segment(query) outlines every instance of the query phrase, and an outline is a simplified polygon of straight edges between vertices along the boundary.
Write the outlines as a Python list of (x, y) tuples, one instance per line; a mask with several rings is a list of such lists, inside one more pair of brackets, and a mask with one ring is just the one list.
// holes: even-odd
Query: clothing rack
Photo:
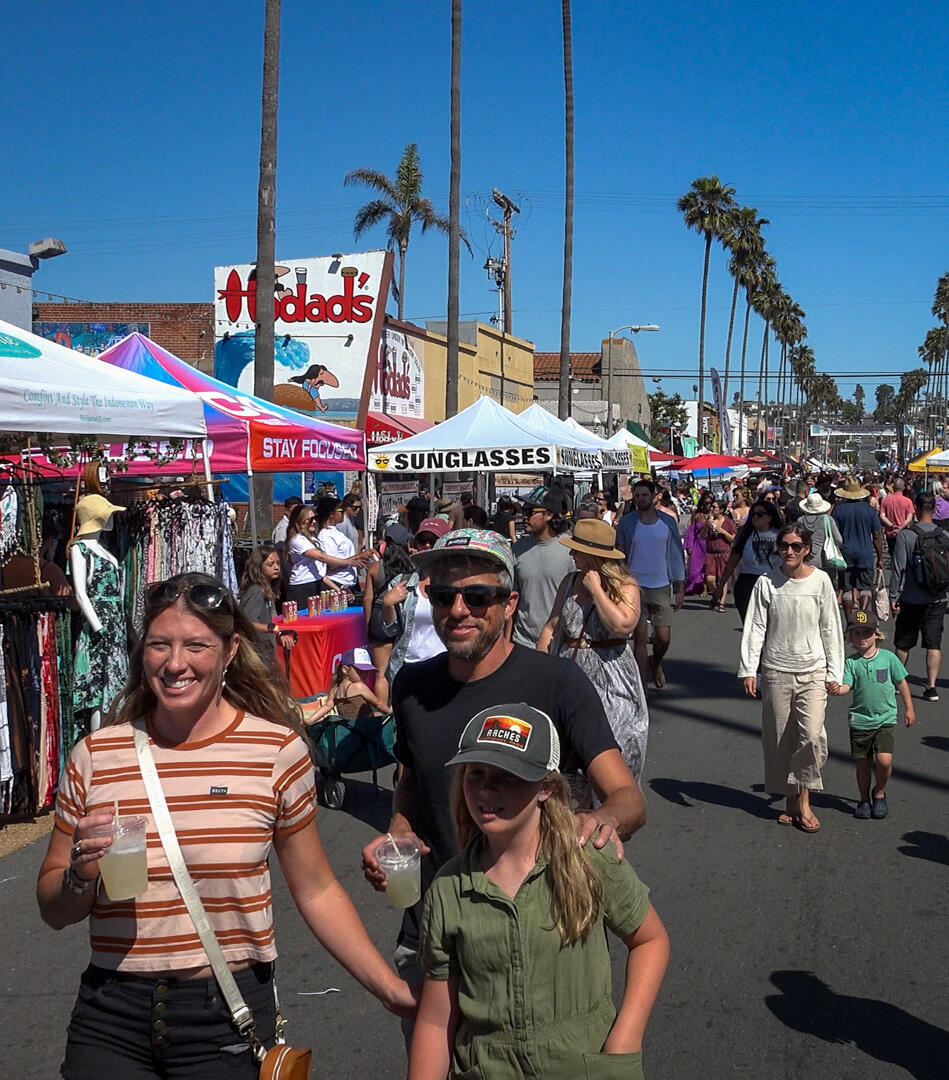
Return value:
[(69, 599), (55, 596), (29, 596), (22, 592), (18, 596), (0, 595), (0, 820), (9, 815), (33, 815), (51, 806), (66, 756), (79, 735), (72, 708), (72, 656)]

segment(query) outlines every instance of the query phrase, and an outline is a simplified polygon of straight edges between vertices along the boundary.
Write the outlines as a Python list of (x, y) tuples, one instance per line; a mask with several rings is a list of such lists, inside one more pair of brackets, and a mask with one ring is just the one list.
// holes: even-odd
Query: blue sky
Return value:
[[(666, 374), (662, 387), (689, 395), (696, 363), (703, 239), (687, 231), (674, 204), (695, 177), (715, 173), (771, 223), (765, 237), (783, 286), (803, 308), (819, 369), (838, 374), (843, 396), (916, 366), (938, 277), (949, 270), (949, 93), (945, 79), (949, 9), (938, 3), (629, 3), (575, 2), (576, 185), (572, 349), (595, 350), (610, 330), (627, 323), (659, 322), (663, 330), (637, 340), (643, 370)], [(5, 11), (3, 54), (5, 110), (0, 246), (18, 249), (47, 234), (64, 238), (70, 253), (41, 267), (35, 287), (88, 300), (211, 300), (213, 266), (254, 260), (263, 2), (78, 4), (52, 1)], [(369, 194), (341, 185), (346, 171), (362, 165), (392, 173), (405, 144), (418, 142), (429, 196), (447, 214), (449, 3), (381, 0), (340, 7), (284, 0), (279, 131), (277, 253), (283, 259), (353, 250), (352, 216)], [(544, 350), (559, 350), (563, 203), (563, 107), (560, 4), (466, 0), (463, 46), (463, 219), (476, 253), (462, 259), (461, 313), (487, 320), (498, 304), (482, 264), (501, 244), (486, 218), (493, 186), (521, 203), (512, 259), (514, 330)], [(414, 236), (407, 261), (406, 316), (418, 321), (444, 315), (447, 242), (433, 233)], [(712, 253), (706, 359), (722, 367), (731, 286), (721, 252)], [(384, 246), (382, 230), (360, 246)]]

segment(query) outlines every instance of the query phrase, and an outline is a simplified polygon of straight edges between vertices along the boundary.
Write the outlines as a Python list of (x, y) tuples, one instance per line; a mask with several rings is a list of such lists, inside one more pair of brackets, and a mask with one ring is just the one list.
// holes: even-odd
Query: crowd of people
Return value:
[[(544, 1077), (643, 1076), (643, 1035), (669, 959), (669, 940), (644, 886), (624, 857), (624, 842), (646, 822), (641, 781), (648, 743), (649, 695), (663, 692), (675, 613), (690, 591), (723, 612), (730, 592), (743, 625), (737, 673), (746, 694), (761, 698), (765, 788), (785, 800), (776, 822), (813, 834), (822, 827), (809, 802), (827, 758), (824, 714), (828, 695), (850, 695), (850, 737), (859, 794), (857, 819), (886, 817), (899, 700), (907, 726), (916, 719), (904, 665), (919, 640), (926, 651), (926, 701), (938, 700), (939, 651), (949, 583), (949, 539), (937, 516), (941, 495), (906, 478), (817, 475), (789, 485), (782, 475), (715, 485), (714, 490), (633, 477), (628, 500), (595, 490), (575, 503), (560, 487), (535, 488), (520, 506), (502, 496), (493, 517), (468, 497), (418, 495), (367, 545), (360, 492), (289, 501), (271, 544), (249, 557), (238, 599), (212, 577), (185, 573), (151, 590), (126, 685), (107, 723), (73, 749), (57, 799), (55, 826), (37, 884), (41, 914), (53, 928), (88, 920), (92, 954), (69, 1025), (64, 1078), (257, 1076), (257, 1051), (273, 1046), (279, 1032), (273, 977), (275, 949), (268, 858), (275, 851), (301, 915), (322, 945), (404, 1024), (411, 1080), (524, 1075), (523, 1063)], [(332, 716), (394, 715), (397, 769), (391, 822), (362, 852), (362, 871), (375, 890), (389, 886), (380, 855), (395, 836), (415, 840), (422, 853), (422, 902), (406, 909), (390, 969), (328, 865), (317, 828), (315, 780), (303, 728)], [(362, 601), (368, 647), (347, 653), (324, 700), (305, 717), (277, 673), (274, 649), (293, 648), (292, 634), (273, 623), (280, 598), (302, 600), (327, 588), (349, 590)], [(252, 1014), (253, 1028), (235, 1030), (197, 931), (177, 891), (173, 862), (140, 769), (144, 743), (150, 749), (187, 862), (226, 962)], [(122, 814), (148, 819), (148, 884), (135, 899), (111, 900), (98, 873)], [(630, 951), (619, 1008), (614, 1008), (604, 924)], [(880, 646), (879, 611), (895, 613), (894, 654)]]

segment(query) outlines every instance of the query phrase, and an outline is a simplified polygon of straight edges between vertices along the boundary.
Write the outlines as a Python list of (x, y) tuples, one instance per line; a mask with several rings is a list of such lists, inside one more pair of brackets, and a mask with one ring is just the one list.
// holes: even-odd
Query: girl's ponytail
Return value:
[(550, 795), (541, 805), (541, 850), (547, 862), (547, 871), (552, 893), (552, 912), (555, 926), (565, 945), (585, 940), (598, 918), (602, 902), (602, 884), (577, 840), (574, 815), (571, 810), (569, 784), (559, 772), (549, 774), (546, 782), (550, 787)]

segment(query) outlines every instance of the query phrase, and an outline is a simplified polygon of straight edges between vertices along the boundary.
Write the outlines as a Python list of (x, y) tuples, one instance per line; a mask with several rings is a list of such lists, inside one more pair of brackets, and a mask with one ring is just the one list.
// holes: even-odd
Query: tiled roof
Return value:
[[(572, 352), (570, 356), (572, 380), (579, 382), (598, 382), (600, 378), (601, 352)], [(560, 352), (534, 352), (534, 380), (555, 380), (559, 379), (560, 363)]]

